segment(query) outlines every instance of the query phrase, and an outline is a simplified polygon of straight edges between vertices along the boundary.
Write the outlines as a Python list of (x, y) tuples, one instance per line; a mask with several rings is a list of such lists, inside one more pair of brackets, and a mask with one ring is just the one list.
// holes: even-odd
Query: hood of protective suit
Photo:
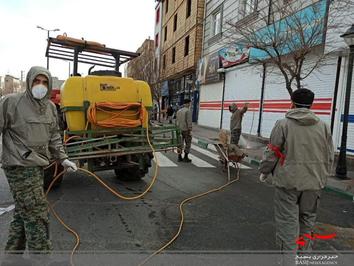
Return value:
[(47, 77), (48, 81), (48, 91), (46, 95), (42, 100), (47, 99), (50, 97), (52, 88), (52, 77), (49, 71), (45, 68), (38, 66), (33, 66), (29, 71), (27, 74), (26, 81), (26, 90), (29, 96), (34, 99), (31, 91), (33, 82), (35, 78), (39, 75), (43, 75)]
[(320, 120), (312, 111), (306, 108), (296, 108), (288, 111), (286, 115), (286, 118), (291, 119), (295, 121), (300, 125), (305, 126), (309, 126), (317, 124)]
[(232, 112), (235, 112), (238, 108), (236, 104), (234, 103), (233, 103), (229, 106), (229, 110)]

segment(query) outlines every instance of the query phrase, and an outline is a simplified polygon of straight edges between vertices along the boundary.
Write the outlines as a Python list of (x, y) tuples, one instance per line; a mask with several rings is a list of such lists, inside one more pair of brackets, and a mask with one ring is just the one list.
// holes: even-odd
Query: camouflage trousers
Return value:
[(183, 153), (182, 152), (184, 149), (184, 153), (190, 153), (190, 151), (192, 139), (191, 131), (187, 130), (188, 131), (182, 131), (181, 134), (180, 139), (181, 137), (181, 144), (179, 148), (179, 153)]
[(233, 144), (238, 145), (241, 134), (241, 129), (235, 129), (231, 131), (231, 137), (230, 144)]
[(52, 249), (51, 241), (49, 239), (49, 228), (48, 205), (43, 188), (43, 169), (40, 167), (26, 167), (15, 166), (3, 168), (8, 181), (12, 195), (15, 201), (15, 209), (13, 219), (10, 225), (8, 240), (5, 250), (10, 252), (17, 251), (23, 252), (26, 248), (26, 242), (29, 251), (48, 251)]

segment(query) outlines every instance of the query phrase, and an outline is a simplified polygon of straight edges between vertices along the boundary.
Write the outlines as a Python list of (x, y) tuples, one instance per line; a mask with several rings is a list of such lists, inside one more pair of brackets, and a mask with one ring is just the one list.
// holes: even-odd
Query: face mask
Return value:
[(47, 87), (44, 86), (40, 84), (33, 86), (32, 89), (32, 94), (35, 99), (39, 99), (39, 100), (44, 98), (46, 95), (48, 91)]

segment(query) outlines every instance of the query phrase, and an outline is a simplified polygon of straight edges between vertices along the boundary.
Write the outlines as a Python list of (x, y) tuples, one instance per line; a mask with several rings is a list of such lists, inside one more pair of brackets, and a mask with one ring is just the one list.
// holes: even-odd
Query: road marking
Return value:
[(192, 145), (192, 149), (196, 150), (196, 151), (201, 153), (209, 157), (218, 161), (219, 161), (219, 156), (216, 154), (204, 149), (197, 146), (193, 144)]
[(5, 208), (0, 208), (0, 216), (8, 212), (9, 212), (15, 208), (15, 205), (13, 204)]
[[(215, 166), (201, 159), (190, 153), (189, 156), (189, 157), (192, 161), (191, 163), (196, 166), (198, 167), (207, 168), (215, 168)], [(177, 153), (176, 149), (174, 152), (177, 154)]]
[[(193, 144), (192, 145), (192, 149), (197, 151), (198, 152), (199, 152), (215, 160), (219, 161), (219, 157), (218, 155), (204, 149), (197, 146)], [(241, 169), (251, 169), (251, 168), (242, 164), (239, 164)]]
[[(156, 152), (155, 154), (158, 160), (158, 163), (159, 167), (177, 167), (177, 164), (176, 164), (160, 152)], [(154, 161), (156, 162), (156, 160), (154, 157)]]
[(196, 166), (198, 167), (209, 168), (214, 168), (216, 167), (203, 160), (197, 157), (192, 154), (189, 154), (189, 158), (193, 161), (191, 163)]

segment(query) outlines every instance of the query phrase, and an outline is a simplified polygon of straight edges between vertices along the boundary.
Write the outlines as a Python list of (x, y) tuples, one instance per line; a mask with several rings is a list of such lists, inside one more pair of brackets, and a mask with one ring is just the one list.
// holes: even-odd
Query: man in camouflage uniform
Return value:
[(232, 114), (230, 120), (230, 125), (231, 139), (230, 143), (233, 144), (238, 145), (239, 140), (242, 132), (242, 120), (245, 113), (247, 112), (249, 103), (245, 103), (245, 104), (242, 109), (238, 109), (237, 105), (234, 102), (233, 104), (229, 106), (229, 110)]
[(13, 219), (10, 225), (8, 241), (5, 248), (8, 253), (16, 252), (21, 254), (26, 248), (26, 243), (31, 253), (41, 251), (50, 251), (52, 247), (49, 237), (49, 231), (48, 206), (43, 189), (43, 168), (49, 165), (50, 157), (60, 161), (64, 168), (73, 171), (77, 170), (76, 165), (68, 160), (64, 150), (58, 129), (57, 112), (55, 105), (49, 99), (52, 87), (52, 78), (50, 73), (47, 69), (40, 67), (32, 67), (26, 76), (26, 92), (8, 95), (0, 101), (0, 132), (3, 136), (2, 166), (8, 181), (15, 203), (15, 209)]
[[(192, 132), (192, 114), (190, 108), (190, 102), (192, 102), (188, 99), (184, 99), (184, 107), (177, 111), (176, 118), (176, 124), (179, 129), (180, 129), (181, 133), (181, 145), (178, 150), (178, 161), (191, 162), (191, 160), (188, 156), (190, 152), (191, 145), (192, 139), (191, 130)], [(182, 157), (182, 153), (183, 149), (185, 155), (183, 159)], [(185, 142), (185, 147), (184, 145)]]

